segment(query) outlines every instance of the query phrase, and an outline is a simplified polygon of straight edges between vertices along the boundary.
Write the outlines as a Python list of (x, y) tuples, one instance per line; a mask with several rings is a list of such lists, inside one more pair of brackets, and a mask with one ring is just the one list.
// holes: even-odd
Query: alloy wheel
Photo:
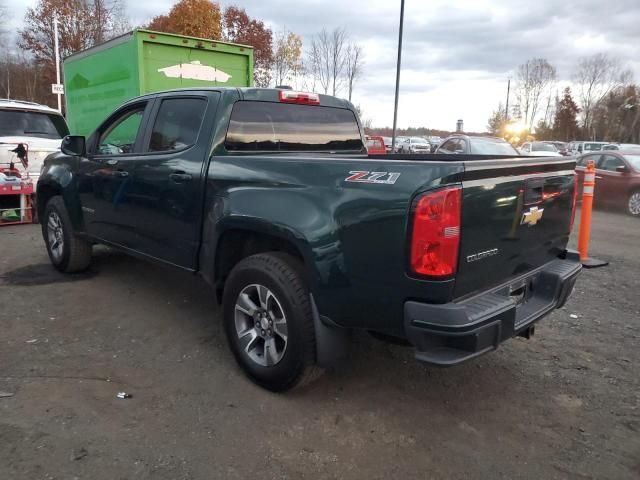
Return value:
[(245, 287), (237, 297), (234, 314), (236, 333), (241, 347), (245, 354), (254, 362), (261, 366), (268, 367), (274, 366), (283, 358), (287, 345), (288, 332), (286, 316), (280, 302), (272, 291), (263, 285), (252, 284)]
[(52, 256), (56, 261), (60, 261), (62, 257), (64, 249), (64, 233), (61, 218), (55, 211), (51, 211), (47, 220), (47, 238)]
[(640, 215), (640, 192), (634, 192), (629, 198), (628, 205), (628, 209), (629, 213), (635, 216), (636, 216)]

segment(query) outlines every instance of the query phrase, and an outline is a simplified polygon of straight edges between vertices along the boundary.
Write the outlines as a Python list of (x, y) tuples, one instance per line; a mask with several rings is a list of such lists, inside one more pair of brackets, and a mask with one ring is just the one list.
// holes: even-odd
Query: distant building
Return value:
[(456, 125), (456, 133), (461, 133), (464, 131), (463, 126), (463, 119), (458, 119)]

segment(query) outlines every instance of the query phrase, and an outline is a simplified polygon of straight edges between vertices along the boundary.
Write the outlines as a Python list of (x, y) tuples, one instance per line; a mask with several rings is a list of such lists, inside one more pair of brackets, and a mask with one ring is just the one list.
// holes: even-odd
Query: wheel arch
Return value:
[(67, 165), (53, 164), (38, 181), (36, 195), (36, 205), (38, 218), (42, 218), (48, 201), (54, 196), (61, 195), (68, 212), (75, 231), (79, 232), (84, 230), (84, 225), (82, 212), (76, 184), (73, 173)]
[(303, 274), (311, 291), (316, 275), (316, 271), (313, 265), (313, 255), (309, 244), (301, 234), (287, 227), (273, 224), (262, 219), (242, 217), (223, 220), (218, 226), (212, 247), (203, 246), (203, 253), (201, 257), (201, 271), (206, 280), (216, 288), (217, 298), (221, 300), (226, 279), (235, 265), (245, 258), (254, 254), (270, 252), (280, 252), (288, 254), (300, 261), (303, 268)]

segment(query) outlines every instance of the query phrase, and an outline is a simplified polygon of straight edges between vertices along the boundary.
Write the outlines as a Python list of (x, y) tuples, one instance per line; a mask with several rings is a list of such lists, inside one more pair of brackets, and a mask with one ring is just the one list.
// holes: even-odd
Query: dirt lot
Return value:
[[(640, 222), (614, 213), (596, 212), (591, 254), (611, 261), (609, 268), (584, 272), (568, 305), (540, 323), (533, 340), (515, 339), (480, 360), (446, 371), (414, 363), (410, 348), (386, 345), (362, 333), (355, 337), (350, 362), (305, 389), (288, 395), (274, 395), (251, 385), (236, 366), (226, 346), (214, 297), (197, 278), (140, 262), (106, 249), (97, 249), (91, 273), (70, 277), (56, 274), (49, 265), (37, 226), (0, 227), (0, 391), (14, 395), (0, 398), (0, 479), (178, 479), (417, 478), (640, 479), (640, 328)], [(130, 392), (134, 398), (116, 399), (118, 391)]]

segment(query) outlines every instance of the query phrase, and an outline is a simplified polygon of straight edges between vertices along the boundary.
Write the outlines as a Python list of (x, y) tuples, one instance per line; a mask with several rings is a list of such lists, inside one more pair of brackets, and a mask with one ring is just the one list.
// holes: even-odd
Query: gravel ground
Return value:
[[(410, 348), (382, 343), (363, 333), (355, 336), (349, 362), (303, 390), (283, 395), (270, 394), (248, 382), (235, 364), (225, 342), (218, 307), (209, 289), (196, 277), (150, 265), (106, 249), (97, 249), (90, 273), (64, 277), (50, 268), (37, 226), (1, 227), (0, 239), (0, 479), (197, 479), (258, 477), (262, 479), (332, 478), (473, 479), (639, 479), (640, 473), (640, 329), (639, 270), (640, 221), (611, 212), (595, 212), (591, 254), (611, 262), (609, 268), (584, 271), (568, 304), (540, 323), (532, 340), (515, 339), (476, 361), (445, 371), (415, 363)], [(132, 393), (132, 399), (115, 398), (119, 391)]]

